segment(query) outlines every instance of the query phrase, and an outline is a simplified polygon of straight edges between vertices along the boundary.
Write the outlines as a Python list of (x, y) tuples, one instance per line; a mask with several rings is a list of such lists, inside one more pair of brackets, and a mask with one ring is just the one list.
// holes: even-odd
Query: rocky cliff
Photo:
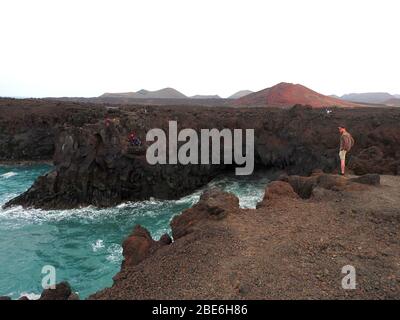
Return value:
[[(216, 190), (207, 191), (196, 205), (174, 218), (171, 225), (174, 241), (153, 241), (145, 229), (137, 226), (124, 243), (124, 259), (135, 263), (123, 263), (121, 270), (114, 278), (114, 285), (92, 295), (89, 299), (292, 299), (398, 299), (400, 295), (399, 268), (399, 223), (400, 177), (372, 175), (350, 178), (314, 172), (310, 177), (283, 176), (277, 181), (272, 182), (266, 189), (265, 196), (256, 209), (240, 209), (238, 200), (234, 195)], [(351, 264), (356, 270), (356, 290), (342, 290), (341, 283), (343, 277), (342, 268)], [(304, 194), (309, 194), (307, 199), (303, 199)]]
[[(3, 159), (49, 158), (54, 150), (54, 170), (46, 175), (39, 178), (29, 190), (11, 201), (6, 205), (19, 205), (46, 208), (71, 208), (83, 205), (112, 206), (124, 201), (145, 199), (152, 197), (163, 199), (178, 198), (203, 185), (225, 170), (231, 170), (231, 166), (215, 165), (149, 165), (144, 157), (147, 145), (145, 141), (146, 132), (153, 128), (161, 128), (168, 132), (168, 121), (175, 120), (178, 124), (178, 129), (193, 128), (198, 132), (203, 128), (255, 129), (255, 168), (275, 168), (284, 169), (291, 174), (307, 175), (317, 168), (332, 173), (337, 167), (338, 138), (337, 126), (344, 123), (357, 141), (351, 153), (350, 166), (356, 174), (373, 173), (399, 174), (400, 170), (400, 109), (333, 109), (332, 113), (300, 106), (296, 106), (289, 110), (257, 108), (198, 107), (182, 106), (116, 106), (47, 102), (40, 106), (30, 106), (30, 101), (12, 101), (12, 106), (1, 106), (2, 114), (6, 110), (7, 118), (1, 118), (1, 154)], [(132, 131), (145, 143), (140, 147), (131, 147), (127, 138)], [(24, 132), (23, 144), (17, 141)], [(17, 133), (10, 131), (13, 126)]]
[(12, 99), (0, 98), (0, 161), (25, 161), (52, 160), (55, 150), (55, 139), (58, 134), (63, 131), (65, 127), (72, 126), (78, 127), (90, 123), (95, 122), (104, 117), (106, 109), (103, 105), (88, 105), (69, 102), (64, 102), (50, 101), (38, 99)]

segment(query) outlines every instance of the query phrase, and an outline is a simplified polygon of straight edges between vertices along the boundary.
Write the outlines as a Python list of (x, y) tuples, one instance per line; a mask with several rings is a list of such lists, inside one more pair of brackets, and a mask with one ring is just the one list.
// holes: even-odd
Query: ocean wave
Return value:
[(98, 240), (94, 243), (92, 244), (92, 248), (93, 252), (97, 252), (99, 250), (104, 248), (105, 246), (103, 240), (100, 239)]
[(118, 263), (118, 264), (122, 262), (123, 258), (122, 252), (123, 252), (122, 246), (117, 244), (111, 244), (107, 249), (108, 256), (107, 254), (106, 259), (106, 260), (112, 263)]
[(121, 206), (109, 208), (98, 208), (91, 206), (82, 208), (66, 210), (46, 210), (31, 208), (24, 208), (21, 206), (16, 206), (5, 209), (0, 209), (0, 218), (4, 226), (6, 225), (16, 229), (27, 224), (45, 224), (50, 222), (74, 221), (78, 221), (83, 224), (88, 223), (101, 223), (101, 221), (108, 221), (121, 218), (123, 219), (132, 216), (133, 220), (150, 218), (151, 219), (157, 219), (158, 216), (163, 216), (166, 214), (178, 214), (181, 210), (176, 208), (177, 203), (182, 207), (186, 203), (186, 207), (190, 207), (192, 202), (187, 202), (183, 201), (178, 203), (175, 201), (142, 201), (144, 202), (126, 203)]
[(10, 172), (8, 172), (0, 175), (0, 179), (1, 178), (7, 179), (17, 175), (17, 173), (12, 171)]
[[(240, 207), (245, 208), (255, 208), (256, 204), (262, 199), (265, 186), (260, 188), (260, 185), (266, 185), (267, 181), (253, 183), (252, 187), (248, 189), (248, 182), (239, 182), (226, 178), (212, 180), (207, 186), (199, 189), (192, 193), (177, 200), (162, 200), (154, 199), (136, 202), (126, 202), (110, 208), (98, 208), (91, 206), (74, 209), (62, 210), (46, 210), (30, 208), (24, 208), (20, 205), (5, 209), (0, 209), (0, 218), (4, 219), (19, 220), (23, 222), (40, 223), (52, 221), (57, 221), (77, 219), (89, 222), (121, 216), (121, 215), (134, 214), (137, 218), (144, 217), (152, 218), (171, 210), (173, 214), (177, 204), (183, 211), (185, 207), (190, 207), (199, 201), (201, 195), (206, 188), (211, 187), (220, 187), (220, 188), (237, 195), (240, 201)], [(7, 199), (11, 198), (16, 195), (7, 194)]]
[[(158, 240), (165, 232), (171, 234), (170, 221), (178, 214), (198, 202), (203, 191), (211, 187), (217, 187), (235, 194), (239, 197), (241, 207), (254, 207), (257, 202), (261, 200), (265, 189), (264, 180), (237, 179), (233, 178), (219, 178), (214, 180), (207, 185), (177, 200), (162, 200), (153, 198), (145, 201), (133, 202), (126, 202), (110, 208), (98, 208), (91, 206), (67, 210), (45, 210), (16, 206), (0, 210), (0, 240), (16, 237), (19, 241), (13, 241), (16, 247), (9, 248), (10, 252), (17, 250), (26, 245), (33, 254), (26, 257), (27, 262), (42, 264), (48, 263), (50, 254), (58, 255), (68, 268), (66, 275), (75, 289), (79, 289), (84, 296), (99, 289), (95, 285), (97, 279), (107, 279), (111, 282), (111, 278), (119, 270), (123, 257), (122, 241), (131, 231), (135, 224), (139, 224), (148, 229), (154, 239)], [(19, 194), (23, 188), (10, 188), (14, 179), (17, 184), (24, 174), (13, 169), (18, 173), (17, 177), (2, 181), (0, 192), (0, 205)], [(40, 296), (34, 292), (38, 290), (35, 286), (23, 284), (21, 296), (26, 296), (30, 299), (36, 299)], [(9, 288), (15, 293), (11, 295), (13, 299), (18, 298), (21, 286), (17, 272)], [(86, 272), (84, 280), (76, 280), (76, 275)], [(34, 274), (36, 269), (33, 265), (27, 272)], [(26, 233), (33, 237), (25, 237)]]
[(18, 299), (22, 297), (26, 297), (30, 300), (37, 300), (42, 296), (39, 294), (34, 293), (22, 292), (19, 297)]

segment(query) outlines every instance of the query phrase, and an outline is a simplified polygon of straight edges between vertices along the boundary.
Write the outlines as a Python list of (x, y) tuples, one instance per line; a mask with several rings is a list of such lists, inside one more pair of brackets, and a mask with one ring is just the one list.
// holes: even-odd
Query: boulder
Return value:
[(233, 213), (239, 209), (239, 199), (232, 194), (224, 192), (218, 189), (211, 189), (203, 193), (198, 203), (191, 208), (184, 211), (181, 215), (175, 216), (171, 222), (172, 233), (174, 240), (176, 240), (192, 232), (196, 224), (203, 220), (211, 219), (214, 220), (220, 220), (225, 218), (229, 213)]
[(27, 301), (31, 300), (27, 297), (25, 296), (23, 296), (18, 299), (18, 300), (23, 301)]
[(164, 234), (159, 241), (155, 241), (151, 236), (148, 230), (143, 227), (139, 225), (136, 225), (133, 230), (132, 234), (128, 238), (124, 240), (122, 247), (123, 247), (123, 253), (124, 259), (121, 268), (129, 267), (134, 266), (138, 264), (161, 247), (170, 244), (172, 241), (168, 234)]
[(71, 287), (68, 282), (62, 282), (58, 284), (56, 284), (55, 289), (44, 289), (39, 300), (72, 300), (76, 299), (77, 295), (76, 294), (72, 292)]
[(278, 200), (290, 198), (295, 199), (299, 198), (298, 194), (294, 191), (293, 187), (287, 182), (281, 181), (273, 181), (267, 186), (263, 199), (260, 203), (257, 204), (257, 209), (265, 206), (270, 202), (274, 200)]

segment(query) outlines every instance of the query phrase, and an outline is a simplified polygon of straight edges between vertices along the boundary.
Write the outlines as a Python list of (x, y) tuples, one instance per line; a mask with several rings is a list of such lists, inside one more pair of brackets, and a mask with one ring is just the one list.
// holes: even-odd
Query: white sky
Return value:
[(386, 91), (400, 94), (400, 29), (399, 24), (400, 0), (276, 0), (270, 1), (242, 0), (143, 0), (139, 1), (37, 0), (0, 0), (0, 96), (96, 96), (106, 92), (136, 91), (143, 88), (150, 90), (173, 87), (188, 95), (201, 94), (219, 94), (224, 97), (242, 89), (259, 90), (283, 81), (303, 84), (324, 94), (373, 91)]

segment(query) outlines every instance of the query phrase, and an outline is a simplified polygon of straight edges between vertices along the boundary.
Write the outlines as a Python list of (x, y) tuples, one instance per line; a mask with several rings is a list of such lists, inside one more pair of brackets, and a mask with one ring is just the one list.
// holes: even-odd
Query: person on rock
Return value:
[(346, 160), (346, 156), (347, 154), (351, 149), (354, 145), (354, 139), (344, 126), (339, 126), (338, 129), (339, 129), (340, 137), (340, 145), (339, 156), (341, 164), (341, 170), (340, 175), (345, 175)]
[(129, 141), (132, 146), (141, 146), (141, 141), (136, 135), (133, 131), (129, 136)]
[(112, 122), (110, 118), (107, 117), (105, 120), (105, 126), (108, 127), (110, 126)]

